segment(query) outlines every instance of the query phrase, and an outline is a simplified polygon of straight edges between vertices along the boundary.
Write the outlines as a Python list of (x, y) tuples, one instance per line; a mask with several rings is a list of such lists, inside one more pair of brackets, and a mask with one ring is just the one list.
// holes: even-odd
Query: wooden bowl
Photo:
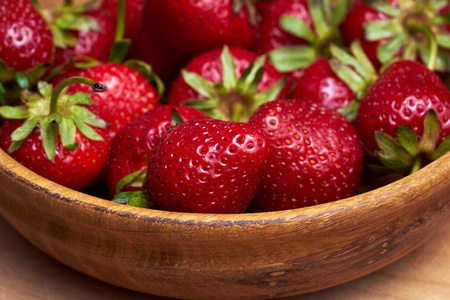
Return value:
[(20, 165), (0, 150), (0, 212), (9, 223), (34, 245), (65, 264), (88, 275), (112, 284), (133, 290), (166, 297), (200, 299), (251, 299), (284, 297), (314, 291), (343, 283), (362, 276), (388, 265), (416, 248), (431, 237), (450, 219), (450, 153), (412, 175), (378, 189), (336, 202), (305, 208), (275, 212), (227, 215), (178, 213), (124, 206), (68, 189), (45, 179)]

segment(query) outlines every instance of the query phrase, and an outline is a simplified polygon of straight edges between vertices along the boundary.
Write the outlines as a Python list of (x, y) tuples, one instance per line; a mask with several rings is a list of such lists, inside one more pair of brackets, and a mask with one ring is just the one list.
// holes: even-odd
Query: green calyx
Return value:
[[(369, 5), (373, 8), (389, 16), (388, 20), (380, 20), (369, 22), (363, 25), (365, 38), (369, 41), (389, 40), (377, 48), (377, 57), (381, 63), (385, 65), (390, 63), (397, 59), (404, 59), (413, 60), (417, 57), (420, 57), (430, 70), (443, 71), (450, 71), (450, 33), (445, 31), (441, 26), (450, 24), (450, 14), (446, 13), (441, 15), (439, 13), (449, 2), (445, 0), (432, 0), (416, 1), (408, 0), (398, 1), (398, 7), (393, 6), (386, 1), (378, 0), (370, 0)], [(400, 56), (396, 55), (400, 52)]]
[(330, 43), (338, 44), (342, 44), (342, 38), (340, 33), (339, 26), (346, 14), (349, 4), (349, 0), (342, 0), (334, 1), (333, 5), (330, 0), (308, 0), (308, 9), (313, 22), (313, 30), (302, 20), (289, 15), (282, 15), (278, 21), (282, 29), (291, 34), (306, 41), (309, 45), (293, 46), (288, 46), (272, 50), (269, 54), (269, 61), (281, 72), (289, 72), (306, 67), (313, 63), (319, 57), (327, 57), (330, 55), (329, 50)]
[(48, 23), (53, 36), (54, 43), (56, 47), (63, 48), (70, 46), (74, 46), (78, 43), (76, 36), (72, 33), (75, 31), (94, 31), (99, 32), (102, 30), (95, 18), (84, 14), (85, 12), (91, 8), (95, 4), (96, 0), (93, 0), (81, 5), (74, 7), (71, 5), (71, 1), (65, 1), (65, 4), (61, 7), (55, 7), (53, 11), (42, 9), (39, 10)]
[(94, 92), (102, 92), (106, 90), (105, 86), (88, 78), (80, 77), (72, 77), (65, 80), (53, 90), (53, 86), (43, 81), (37, 83), (38, 93), (22, 92), (22, 98), (25, 105), (20, 107), (6, 106), (0, 107), (0, 116), (6, 119), (21, 119), (25, 122), (11, 134), (12, 144), (8, 150), (10, 153), (18, 149), (31, 132), (39, 125), (45, 153), (53, 163), (56, 152), (56, 146), (59, 132), (60, 139), (63, 146), (70, 150), (75, 150), (78, 145), (75, 141), (76, 130), (80, 131), (83, 135), (92, 140), (103, 141), (103, 138), (91, 127), (107, 128), (108, 124), (88, 110), (85, 106), (93, 105), (89, 95), (84, 93), (76, 93), (72, 95), (65, 94), (68, 85), (74, 83), (82, 83), (91, 86)]
[(221, 60), (223, 69), (223, 81), (215, 84), (205, 79), (198, 74), (182, 70), (182, 75), (185, 82), (206, 99), (191, 99), (182, 103), (194, 107), (204, 112), (210, 116), (216, 119), (238, 121), (246, 121), (260, 105), (275, 99), (283, 88), (285, 83), (285, 78), (281, 79), (274, 84), (268, 89), (260, 93), (256, 93), (257, 87), (264, 73), (264, 66), (265, 58), (263, 55), (250, 63), (239, 79), (236, 73), (235, 62), (227, 46), (224, 46), (221, 56)]
[(20, 98), (20, 93), (24, 90), (28, 90), (34, 87), (37, 83), (42, 77), (52, 64), (50, 63), (42, 63), (37, 65), (29, 70), (25, 72), (15, 72), (11, 70), (5, 61), (0, 58), (0, 105), (10, 105), (19, 102)]
[(440, 127), (439, 121), (435, 111), (431, 109), (426, 114), (424, 120), (424, 131), (420, 138), (417, 135), (408, 125), (400, 125), (396, 131), (396, 139), (387, 134), (380, 131), (375, 132), (376, 141), (380, 149), (374, 153), (383, 166), (394, 171), (405, 174), (411, 174), (440, 157), (450, 150), (450, 136), (448, 136), (437, 146), (439, 141)]
[(349, 121), (354, 121), (359, 104), (359, 102), (366, 92), (367, 90), (378, 77), (378, 73), (372, 64), (362, 48), (359, 40), (355, 40), (350, 46), (350, 53), (334, 44), (330, 45), (331, 58), (329, 59), (330, 66), (334, 72), (354, 93), (355, 99), (346, 106), (340, 109), (339, 112), (345, 116)]

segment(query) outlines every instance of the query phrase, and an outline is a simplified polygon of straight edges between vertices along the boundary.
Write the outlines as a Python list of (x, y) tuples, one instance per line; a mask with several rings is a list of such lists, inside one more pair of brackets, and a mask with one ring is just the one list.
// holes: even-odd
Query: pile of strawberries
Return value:
[(276, 0), (268, 1), (246, 0), (176, 0), (106, 0), (77, 5), (67, 1), (60, 7), (45, 9), (34, 0), (0, 0), (0, 146), (17, 161), (40, 175), (72, 189), (86, 192), (103, 190), (106, 198), (129, 205), (174, 211), (210, 213), (236, 213), (271, 211), (304, 207), (347, 198), (367, 189), (366, 185), (389, 174), (408, 175), (440, 157), (450, 149), (450, 93), (443, 81), (450, 72), (450, 5), (447, 0), (371, 0)]

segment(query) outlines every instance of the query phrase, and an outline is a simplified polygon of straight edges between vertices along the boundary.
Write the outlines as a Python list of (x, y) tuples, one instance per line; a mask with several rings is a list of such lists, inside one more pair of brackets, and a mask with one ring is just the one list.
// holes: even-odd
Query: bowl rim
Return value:
[[(436, 173), (450, 172), (450, 151), (435, 161), (425, 166), (416, 172), (386, 185), (354, 196), (339, 200), (314, 206), (276, 211), (226, 214), (178, 212), (128, 206), (117, 203), (65, 187), (41, 176), (16, 161), (0, 148), (0, 172), (12, 177), (14, 181), (27, 186), (37, 192), (43, 192), (55, 199), (89, 209), (132, 219), (160, 221), (167, 223), (174, 222), (179, 224), (194, 225), (202, 225), (219, 224), (225, 226), (252, 224), (257, 220), (259, 225), (266, 223), (281, 223), (302, 218), (310, 218), (326, 214), (334, 213), (373, 203), (377, 201), (389, 200), (392, 192), (407, 186), (408, 181), (416, 184), (410, 184), (408, 189), (419, 190), (421, 184), (433, 183)], [(436, 167), (440, 171), (435, 173)], [(438, 185), (439, 181), (433, 184)]]

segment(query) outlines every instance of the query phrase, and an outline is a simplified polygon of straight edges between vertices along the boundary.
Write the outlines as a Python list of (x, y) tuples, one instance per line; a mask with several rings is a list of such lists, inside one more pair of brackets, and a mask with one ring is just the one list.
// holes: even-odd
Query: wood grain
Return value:
[[(0, 217), (0, 258), (0, 299), (19, 300), (47, 300), (51, 299), (60, 300), (76, 300), (80, 299), (103, 300), (120, 300), (124, 299), (143, 300), (156, 300), (169, 299), (135, 292), (113, 286), (84, 275), (69, 268), (43, 253), (18, 234), (4, 219)], [(446, 300), (450, 294), (450, 242), (450, 224), (444, 228), (431, 240), (404, 258), (389, 266), (364, 277), (342, 285), (309, 294), (286, 298), (290, 300), (383, 300), (387, 299), (398, 300)]]

